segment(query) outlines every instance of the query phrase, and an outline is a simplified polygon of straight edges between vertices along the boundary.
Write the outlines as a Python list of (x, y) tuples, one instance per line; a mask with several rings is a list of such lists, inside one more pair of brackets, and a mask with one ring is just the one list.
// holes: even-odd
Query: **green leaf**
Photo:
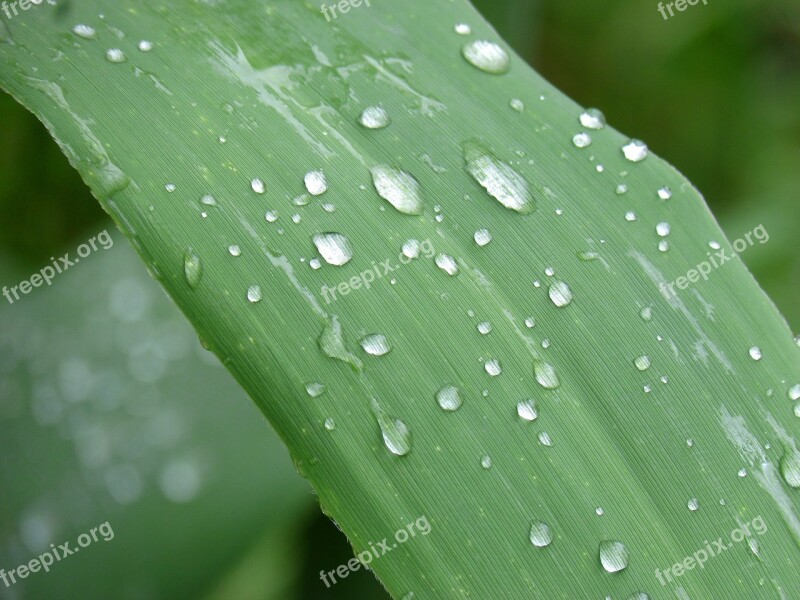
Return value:
[[(68, 18), (41, 6), (11, 23), (1, 50), (3, 87), (40, 117), (175, 301), (280, 432), (302, 474), (314, 484), (323, 508), (344, 529), (358, 554), (416, 522), (430, 527), (369, 564), (394, 596), (425, 598), (626, 598), (641, 591), (655, 598), (791, 598), (800, 595), (800, 497), (792, 485), (798, 426), (788, 389), (800, 380), (798, 349), (785, 322), (736, 257), (671, 295), (663, 288), (717, 253), (734, 254), (697, 191), (676, 171), (652, 154), (634, 163), (622, 152), (630, 140), (614, 129), (586, 130), (578, 120), (582, 111), (508, 51), (510, 62), (483, 40), (503, 45), (488, 25), (465, 2), (372, 2), (327, 22), (317, 7), (296, 2), (235, 1), (219, 6), (183, 1), (166, 6), (94, 1), (74, 6)], [(657, 576), (720, 537), (727, 539), (747, 524), (752, 536), (661, 586)], [(358, 119), (369, 106), (383, 106), (392, 122), (379, 130), (363, 127)], [(304, 188), (305, 174), (322, 170), (328, 189), (318, 197)], [(436, 393), (456, 387), (461, 407), (443, 411)], [(96, 29), (92, 40), (70, 33), (79, 22)], [(117, 47), (127, 60), (113, 63), (105, 56)], [(457, 23), (470, 24), (471, 36), (455, 33)], [(140, 39), (153, 42), (147, 53), (136, 49)], [(642, 148), (633, 144), (627, 154), (641, 159)], [(757, 362), (748, 352), (754, 345), (764, 354)], [(752, 531), (760, 517), (768, 531)], [(450, 390), (441, 404), (454, 407)]]

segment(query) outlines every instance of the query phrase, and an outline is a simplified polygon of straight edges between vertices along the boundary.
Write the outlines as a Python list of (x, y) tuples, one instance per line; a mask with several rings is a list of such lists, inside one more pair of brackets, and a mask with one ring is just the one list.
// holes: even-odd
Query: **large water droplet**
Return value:
[(304, 178), (305, 187), (310, 194), (314, 196), (318, 196), (323, 194), (327, 191), (328, 187), (326, 176), (323, 172), (318, 170), (307, 173)]
[(264, 194), (266, 191), (266, 186), (263, 180), (259, 178), (255, 178), (251, 180), (251, 188), (255, 193), (260, 194)]
[(385, 335), (381, 334), (371, 334), (360, 340), (360, 345), (366, 353), (372, 356), (383, 356), (387, 354), (391, 351), (391, 346)]
[(492, 240), (491, 234), (488, 229), (478, 229), (474, 234), (474, 240), (477, 245), (481, 247), (488, 245)]
[(517, 404), (517, 413), (520, 419), (531, 422), (538, 418), (538, 412), (535, 406), (534, 400), (528, 399), (529, 400), (522, 401)]
[(560, 381), (554, 367), (548, 363), (540, 360), (534, 360), (534, 372), (537, 382), (546, 389), (557, 389), (560, 385)]
[(452, 256), (445, 254), (438, 254), (435, 260), (437, 266), (450, 276), (454, 276), (458, 274), (459, 270), (456, 260)]
[(615, 573), (624, 569), (628, 566), (629, 558), (629, 554), (625, 545), (617, 541), (602, 541), (599, 547), (599, 555), (601, 564), (605, 571), (609, 573)]
[(642, 355), (634, 358), (634, 364), (639, 371), (645, 371), (650, 368), (651, 364), (651, 359), (646, 355)]
[(436, 394), (436, 398), (437, 402), (442, 409), (446, 411), (455, 411), (459, 409), (463, 403), (461, 398), (459, 389), (453, 386), (446, 386), (438, 391)]
[(492, 359), (486, 361), (484, 365), (485, 370), (490, 376), (495, 377), (502, 373), (502, 367), (500, 361), (496, 359)]
[(462, 144), (465, 160), (465, 168), (474, 179), (480, 185), (494, 198), (507, 208), (522, 214), (528, 214), (534, 210), (535, 204), (527, 181), (509, 165), (497, 159), (482, 145), (473, 141)]
[(796, 489), (800, 489), (800, 452), (793, 449), (787, 449), (780, 462), (780, 471), (785, 482), (791, 487)]
[(589, 108), (580, 115), (579, 120), (582, 126), (586, 128), (596, 130), (603, 129), (606, 124), (605, 116), (599, 109), (593, 108)]
[(492, 74), (503, 74), (509, 71), (510, 67), (510, 59), (508, 53), (500, 46), (496, 43), (485, 40), (475, 40), (464, 45), (462, 52), (463, 57), (471, 64), (482, 71)]
[(571, 303), (573, 298), (572, 292), (568, 285), (562, 281), (554, 281), (549, 287), (548, 293), (551, 300), (557, 307), (565, 307)]
[(202, 277), (203, 271), (202, 263), (200, 258), (192, 249), (187, 249), (184, 256), (184, 271), (187, 282), (192, 289), (196, 289), (198, 286)]
[(534, 522), (531, 527), (529, 535), (530, 542), (536, 547), (541, 548), (549, 546), (552, 542), (553, 536), (551, 529), (545, 522)]
[(411, 215), (418, 215), (422, 213), (423, 205), (419, 183), (408, 173), (383, 165), (371, 168), (374, 186), (379, 195), (401, 213)]
[(328, 264), (336, 266), (342, 266), (349, 262), (353, 256), (353, 251), (349, 241), (344, 235), (337, 233), (322, 233), (313, 236), (313, 242), (322, 257)]
[(633, 139), (623, 146), (622, 150), (626, 159), (633, 162), (639, 162), (645, 159), (648, 154), (648, 148), (646, 144), (639, 140)]
[(359, 121), (361, 125), (369, 129), (380, 129), (386, 127), (390, 124), (390, 118), (386, 110), (378, 106), (372, 106), (365, 108), (360, 117)]
[(408, 427), (402, 420), (396, 419), (388, 415), (374, 398), (372, 404), (373, 412), (380, 428), (384, 444), (391, 453), (397, 456), (405, 456), (411, 451), (412, 445), (412, 438), (411, 433)]

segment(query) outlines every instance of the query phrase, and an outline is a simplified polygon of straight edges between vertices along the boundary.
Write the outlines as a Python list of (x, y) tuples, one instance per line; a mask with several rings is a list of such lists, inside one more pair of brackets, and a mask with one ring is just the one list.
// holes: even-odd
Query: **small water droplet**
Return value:
[(645, 371), (650, 368), (651, 364), (651, 359), (646, 355), (642, 355), (634, 358), (634, 364), (639, 371)]
[(372, 404), (373, 412), (376, 418), (381, 431), (383, 441), (386, 448), (393, 454), (397, 456), (404, 456), (410, 453), (412, 446), (412, 438), (410, 430), (406, 424), (401, 420), (389, 416), (378, 403), (376, 399), (373, 399)]
[(327, 431), (332, 431), (336, 429), (335, 419), (331, 418), (327, 418), (324, 423), (324, 426)]
[(325, 386), (322, 384), (317, 382), (313, 382), (306, 385), (306, 390), (309, 396), (313, 398), (316, 398), (324, 394), (326, 390)]
[(758, 346), (754, 346), (749, 349), (749, 354), (751, 358), (755, 361), (759, 361), (762, 359), (763, 355), (761, 350)]
[(467, 24), (463, 23), (458, 23), (454, 29), (457, 34), (466, 36), (472, 33), (471, 27)]
[(665, 237), (669, 235), (671, 231), (670, 223), (665, 222), (661, 222), (657, 224), (656, 229), (657, 234), (661, 237)]
[(411, 259), (415, 259), (419, 257), (421, 253), (421, 245), (419, 241), (415, 239), (410, 239), (403, 244), (402, 249), (402, 254), (407, 258)]
[(439, 406), (446, 411), (457, 411), (462, 405), (462, 401), (459, 389), (453, 386), (446, 386), (438, 391), (436, 394), (436, 399)]
[(578, 148), (582, 149), (588, 147), (592, 143), (591, 136), (587, 133), (583, 132), (575, 135), (572, 139), (573, 144)]
[(794, 406), (794, 414), (795, 416), (800, 418), (800, 402), (797, 402)]
[(278, 217), (278, 214), (276, 210), (271, 210), (266, 212), (265, 217), (266, 220), (271, 223), (277, 221)]
[(491, 457), (487, 454), (488, 455), (484, 455), (481, 459), (481, 466), (485, 469), (491, 469), (493, 464)]
[(169, 183), (165, 185), (165, 190), (169, 193), (171, 193), (175, 191), (176, 189), (176, 185), (172, 183)]
[(535, 327), (535, 319), (531, 317), (529, 317), (525, 319), (525, 323), (526, 327), (530, 329)]
[(324, 233), (314, 235), (312, 239), (317, 249), (326, 263), (335, 266), (342, 266), (348, 263), (353, 257), (353, 251), (349, 241), (344, 235), (337, 233)]
[(673, 193), (671, 189), (667, 186), (664, 186), (658, 190), (658, 195), (660, 199), (664, 200), (668, 200), (672, 198)]
[(485, 40), (475, 40), (464, 45), (462, 52), (463, 57), (471, 64), (477, 68), (487, 73), (494, 74), (503, 74), (508, 72), (510, 68), (510, 59), (508, 53), (500, 46), (497, 43)]
[(670, 248), (669, 242), (666, 240), (660, 240), (658, 244), (658, 250), (662, 252), (668, 252)]
[(652, 320), (653, 316), (653, 309), (650, 307), (643, 307), (640, 312), (640, 316), (644, 321), (648, 322)]
[(627, 185), (625, 184), (618, 184), (616, 188), (616, 194), (619, 195), (623, 195), (627, 193), (629, 189)]
[(626, 159), (633, 162), (639, 162), (645, 159), (648, 154), (648, 146), (643, 142), (637, 139), (633, 139), (623, 146), (622, 150)]
[(477, 327), (478, 331), (483, 335), (486, 335), (492, 332), (493, 329), (491, 323), (487, 321), (478, 324)]
[(738, 471), (738, 476), (741, 478), (743, 478), (747, 476), (747, 470), (744, 468), (743, 468)]
[(248, 288), (247, 295), (247, 299), (252, 303), (259, 303), (262, 299), (262, 294), (260, 286), (256, 285), (253, 285)]
[(517, 413), (520, 419), (530, 422), (535, 421), (538, 417), (538, 412), (535, 406), (535, 402), (532, 398), (527, 400), (517, 403)]
[(264, 194), (266, 191), (266, 186), (263, 180), (259, 178), (255, 178), (251, 180), (251, 188), (255, 193), (260, 194)]
[(641, 592), (637, 592), (629, 596), (627, 600), (650, 600), (650, 596), (648, 594)]
[(83, 24), (78, 24), (73, 27), (73, 32), (80, 37), (87, 39), (92, 39), (96, 37), (96, 32), (94, 28), (90, 26)]
[(138, 49), (143, 52), (148, 52), (152, 50), (153, 48), (153, 44), (151, 41), (147, 40), (141, 40), (138, 44)]
[(795, 489), (800, 489), (800, 452), (793, 449), (787, 449), (780, 462), (780, 471), (787, 485)]
[(634, 211), (629, 211), (625, 213), (625, 217), (626, 221), (631, 222), (637, 221), (637, 217)]
[(196, 289), (198, 286), (202, 277), (203, 269), (200, 257), (191, 249), (187, 249), (184, 256), (184, 271), (187, 282), (192, 289)]
[(527, 181), (509, 165), (497, 159), (482, 145), (470, 140), (462, 145), (464, 151), (465, 167), (474, 180), (486, 190), (490, 196), (494, 198), (507, 208), (522, 214), (528, 214), (534, 210), (535, 204)]
[(694, 447), (695, 442), (694, 441), (692, 438), (688, 438), (686, 441), (687, 447), (691, 448)]
[(688, 509), (693, 512), (697, 511), (699, 508), (699, 502), (697, 498), (692, 498), (688, 501), (687, 505)]
[(126, 58), (122, 50), (117, 48), (113, 48), (107, 50), (105, 54), (106, 59), (110, 62), (115, 63), (122, 63), (126, 61)]
[(571, 303), (573, 299), (572, 291), (566, 283), (562, 281), (554, 281), (549, 287), (548, 293), (550, 298), (554, 305), (561, 308), (565, 307)]
[(481, 247), (485, 246), (491, 242), (492, 238), (491, 234), (488, 229), (478, 229), (474, 234), (474, 240), (477, 245)]
[(202, 196), (200, 200), (203, 205), (210, 206), (216, 206), (216, 201), (213, 195), (207, 194), (203, 196)]
[(553, 390), (560, 387), (560, 381), (554, 367), (550, 364), (540, 360), (534, 360), (534, 374), (537, 381), (540, 385), (546, 389)]
[(599, 259), (601, 255), (596, 252), (588, 251), (580, 251), (576, 254), (580, 261), (587, 262), (591, 262)]
[(318, 170), (307, 173), (304, 178), (304, 182), (307, 190), (311, 195), (316, 196), (322, 195), (327, 191), (328, 187), (326, 176), (323, 172)]
[(452, 256), (445, 254), (438, 254), (435, 260), (436, 265), (446, 273), (451, 276), (454, 276), (458, 274), (459, 270), (456, 260)]
[(597, 507), (595, 510), (596, 515), (599, 516), (603, 516), (604, 514), (604, 509), (601, 507)]
[(492, 359), (485, 362), (484, 367), (486, 371), (490, 376), (495, 377), (502, 373), (502, 367), (499, 360), (495, 359)]
[(517, 98), (515, 98), (510, 101), (510, 105), (512, 109), (518, 112), (522, 113), (525, 109), (525, 105), (523, 101)]
[(541, 548), (549, 546), (552, 542), (553, 536), (551, 529), (545, 522), (534, 522), (531, 527), (529, 537), (531, 543), (536, 547)]
[(371, 168), (374, 186), (379, 195), (401, 213), (409, 215), (418, 215), (422, 213), (423, 205), (419, 183), (408, 173), (383, 165)]
[(387, 111), (381, 107), (377, 106), (371, 106), (364, 109), (359, 119), (360, 124), (366, 128), (371, 129), (381, 129), (387, 127), (391, 121)]
[(552, 439), (548, 433), (543, 431), (538, 434), (538, 439), (541, 444), (550, 448), (553, 444)]
[(360, 344), (364, 351), (371, 356), (383, 356), (389, 353), (392, 348), (386, 336), (382, 334), (372, 334), (361, 339)]
[(589, 129), (598, 130), (603, 129), (606, 124), (605, 115), (598, 109), (594, 108), (590, 108), (581, 113), (579, 120), (582, 126)]
[(628, 566), (629, 558), (629, 554), (627, 549), (624, 544), (618, 541), (602, 541), (599, 547), (599, 555), (601, 564), (604, 570), (609, 573), (615, 573), (623, 570)]
[(230, 245), (228, 249), (228, 250), (231, 255), (232, 256), (237, 257), (241, 256), (241, 250), (239, 246), (237, 245)]

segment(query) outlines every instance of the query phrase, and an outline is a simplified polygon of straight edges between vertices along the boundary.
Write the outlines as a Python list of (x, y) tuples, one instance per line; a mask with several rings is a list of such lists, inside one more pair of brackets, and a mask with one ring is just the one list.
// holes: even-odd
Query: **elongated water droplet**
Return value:
[(525, 109), (525, 105), (523, 101), (517, 98), (515, 98), (510, 101), (510, 105), (512, 109), (518, 112), (522, 113)]
[(318, 382), (314, 382), (306, 385), (306, 390), (309, 396), (315, 399), (325, 393), (326, 389), (324, 385)]
[(629, 554), (625, 545), (618, 541), (602, 541), (599, 547), (599, 555), (601, 564), (605, 571), (609, 573), (615, 573), (624, 569), (628, 566), (629, 558)]
[(634, 364), (639, 371), (645, 371), (650, 368), (651, 364), (651, 359), (646, 355), (642, 355), (634, 358)]
[(323, 233), (312, 236), (313, 242), (325, 262), (331, 265), (338, 266), (342, 266), (348, 263), (353, 257), (353, 251), (348, 239), (344, 235), (337, 233)]
[(117, 48), (107, 49), (105, 56), (108, 61), (114, 63), (122, 63), (126, 61), (126, 58), (122, 50)]
[(198, 286), (202, 277), (203, 269), (200, 257), (191, 249), (188, 248), (184, 256), (184, 271), (187, 282), (192, 289), (196, 289)]
[(548, 447), (552, 446), (553, 442), (551, 437), (548, 432), (543, 431), (538, 434), (538, 439), (541, 444)]
[(324, 194), (328, 188), (326, 176), (322, 171), (313, 171), (306, 174), (304, 178), (305, 187), (310, 195), (317, 196)]
[(237, 245), (230, 245), (228, 249), (229, 253), (234, 257), (238, 257), (241, 256), (241, 250), (239, 246)]
[(332, 418), (327, 418), (324, 423), (324, 426), (327, 431), (334, 431), (336, 428), (335, 420)]
[(535, 402), (532, 398), (527, 400), (517, 403), (517, 413), (520, 419), (531, 422), (536, 420), (538, 417), (538, 412), (535, 406)]
[(469, 141), (462, 144), (465, 160), (465, 167), (468, 173), (494, 198), (507, 208), (522, 214), (528, 214), (534, 210), (535, 204), (527, 181), (509, 165), (497, 159), (481, 144), (474, 141)]
[(437, 266), (450, 276), (454, 276), (458, 274), (459, 270), (456, 260), (452, 256), (445, 254), (438, 254), (435, 260)]
[(248, 288), (247, 295), (247, 299), (252, 303), (259, 303), (262, 299), (262, 294), (260, 286), (256, 285), (253, 285)]
[(534, 372), (537, 382), (546, 389), (554, 390), (560, 387), (560, 381), (554, 367), (550, 364), (540, 360), (534, 360)]
[(643, 142), (637, 139), (633, 139), (623, 146), (622, 150), (626, 159), (633, 162), (639, 162), (645, 159), (648, 154), (648, 146)]
[(800, 418), (800, 402), (797, 402), (794, 406), (794, 415), (799, 418)]
[(467, 35), (471, 35), (472, 31), (471, 27), (467, 24), (463, 23), (458, 23), (454, 29), (457, 34), (466, 36)]
[(386, 127), (391, 123), (390, 118), (386, 110), (378, 106), (372, 106), (365, 108), (360, 117), (359, 121), (362, 126), (369, 129), (381, 129)]
[(391, 346), (385, 335), (381, 334), (372, 334), (361, 339), (360, 344), (364, 351), (371, 356), (383, 356), (387, 354), (391, 351)]
[(73, 32), (80, 37), (87, 39), (92, 39), (96, 37), (96, 32), (94, 28), (90, 26), (83, 24), (78, 24), (73, 27)]
[(552, 542), (553, 536), (551, 529), (545, 522), (534, 522), (531, 527), (529, 537), (531, 543), (536, 547), (541, 548), (549, 546)]
[(754, 346), (749, 349), (749, 354), (751, 358), (755, 361), (759, 361), (762, 359), (763, 355), (761, 350), (758, 346)]
[(598, 130), (603, 129), (606, 124), (605, 115), (598, 109), (594, 108), (590, 108), (581, 113), (579, 120), (582, 126), (589, 129)]
[(481, 458), (481, 466), (485, 469), (491, 469), (491, 468), (493, 464), (492, 458), (487, 454)]
[(360, 360), (346, 349), (341, 323), (336, 316), (333, 316), (323, 330), (318, 341), (319, 346), (322, 351), (327, 357), (348, 363), (358, 370), (362, 369), (362, 364)]
[(502, 373), (502, 367), (500, 361), (496, 359), (492, 359), (485, 362), (484, 366), (486, 371), (490, 376), (495, 377)]
[(507, 73), (510, 68), (510, 59), (508, 53), (500, 46), (497, 43), (485, 40), (475, 40), (464, 45), (462, 52), (463, 57), (471, 64), (484, 72), (497, 75)]
[(419, 184), (414, 177), (408, 173), (383, 165), (371, 168), (374, 186), (379, 195), (401, 213), (409, 215), (420, 215), (423, 210), (423, 202)]
[(457, 411), (462, 405), (462, 401), (459, 389), (453, 386), (446, 386), (438, 391), (436, 394), (436, 399), (439, 406), (446, 411)]
[(488, 245), (492, 240), (491, 234), (488, 229), (478, 229), (474, 234), (474, 240), (477, 245), (481, 247)]
[(798, 383), (789, 388), (787, 395), (790, 400), (800, 400), (800, 383)]
[(780, 462), (780, 471), (785, 482), (791, 487), (796, 489), (800, 489), (800, 453), (793, 449), (787, 449)]
[(397, 456), (404, 456), (411, 452), (412, 446), (412, 438), (411, 433), (408, 427), (402, 420), (396, 419), (390, 416), (385, 412), (376, 399), (372, 399), (372, 409), (380, 428), (384, 444), (391, 453)]
[(568, 285), (562, 281), (554, 281), (549, 287), (548, 293), (551, 300), (556, 307), (565, 307), (571, 303), (573, 298), (572, 292)]
[(251, 188), (255, 193), (260, 194), (264, 194), (266, 191), (266, 186), (263, 180), (259, 178), (255, 178), (251, 180)]

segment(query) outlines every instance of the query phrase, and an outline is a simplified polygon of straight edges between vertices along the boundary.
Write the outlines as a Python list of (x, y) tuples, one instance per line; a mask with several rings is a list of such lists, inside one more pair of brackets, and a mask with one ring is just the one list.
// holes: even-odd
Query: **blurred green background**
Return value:
[[(331, 570), (352, 556), (344, 536), (321, 514), (308, 485), (295, 474), (286, 451), (260, 414), (201, 345), (172, 304), (149, 277), (120, 234), (113, 232), (115, 245), (15, 305), (0, 304), (0, 568), (12, 569), (54, 543), (62, 543), (108, 520), (116, 539), (97, 543), (48, 574), (38, 574), (8, 589), (0, 582), (0, 598), (271, 600), (387, 598), (372, 576), (360, 570), (329, 590), (319, 581), (319, 570)], [(601, 108), (612, 126), (642, 140), (685, 174), (702, 192), (731, 240), (763, 223), (770, 234), (770, 243), (749, 248), (742, 257), (796, 332), (800, 329), (800, 254), (796, 237), (800, 218), (800, 1), (708, 0), (664, 21), (654, 1), (479, 0), (476, 4), (510, 44), (542, 74), (581, 104)], [(14, 283), (111, 225), (41, 124), (5, 95), (0, 96), (0, 280)]]

